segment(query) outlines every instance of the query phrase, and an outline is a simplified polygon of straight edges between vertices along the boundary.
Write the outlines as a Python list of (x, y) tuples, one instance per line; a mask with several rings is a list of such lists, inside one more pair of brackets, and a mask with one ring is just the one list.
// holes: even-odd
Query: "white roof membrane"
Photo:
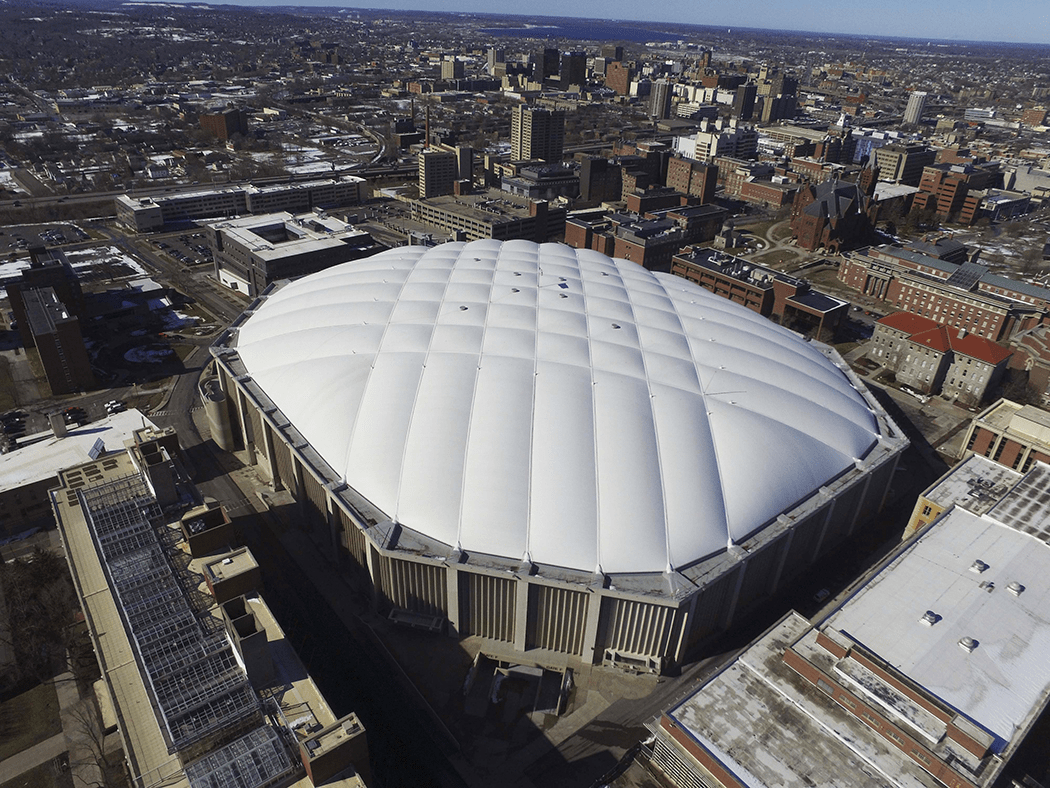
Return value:
[(745, 538), (868, 453), (879, 436), (874, 413), (846, 376), (815, 347), (756, 314), (685, 281), (587, 250), (521, 241), (479, 241), (395, 249), (297, 280), (270, 295), (240, 329), (237, 348), (250, 375), (319, 453), (351, 486), (396, 521), (453, 547), (591, 572), (665, 572), (685, 566)]

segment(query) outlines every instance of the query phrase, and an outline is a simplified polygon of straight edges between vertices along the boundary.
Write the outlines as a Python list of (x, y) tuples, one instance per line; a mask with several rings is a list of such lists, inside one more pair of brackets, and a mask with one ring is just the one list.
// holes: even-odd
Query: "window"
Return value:
[(930, 515), (932, 511), (932, 507), (929, 505), (927, 505), (923, 507), (922, 512), (922, 516), (928, 516)]
[(834, 688), (826, 681), (822, 678), (818, 678), (817, 683), (817, 687), (829, 695), (834, 696)]

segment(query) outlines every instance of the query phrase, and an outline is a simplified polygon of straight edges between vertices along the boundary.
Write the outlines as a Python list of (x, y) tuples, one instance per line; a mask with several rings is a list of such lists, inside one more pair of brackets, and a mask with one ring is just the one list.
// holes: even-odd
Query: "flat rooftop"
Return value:
[[(50, 430), (40, 434), (46, 437), (8, 454), (0, 455), (0, 492), (55, 477), (60, 470), (91, 461), (90, 452), (97, 441), (102, 441), (102, 457), (124, 450), (124, 442), (133, 439), (134, 431), (145, 426), (157, 428), (137, 409), (130, 409), (78, 427), (69, 426), (67, 435), (62, 438), (55, 438)], [(27, 436), (21, 440), (29, 442), (37, 436)]]
[(857, 718), (803, 680), (781, 659), (785, 650), (811, 629), (808, 620), (792, 612), (698, 691), (666, 714), (680, 730), (717, 758), (747, 787), (808, 788), (841, 784), (841, 775), (849, 775), (849, 784), (858, 788), (884, 788), (888, 783), (898, 788), (943, 788), (941, 783), (908, 759)]
[(944, 510), (954, 505), (977, 515), (983, 514), (993, 507), (1022, 476), (1019, 472), (979, 455), (974, 454), (956, 466), (924, 492), (922, 497)]
[[(1013, 528), (956, 508), (921, 536), (825, 621), (824, 627), (839, 630), (996, 738), (995, 751), (1001, 751), (1019, 730), (1024, 731), (1044, 704), (1050, 689), (1050, 545)], [(962, 638), (971, 638), (978, 644), (971, 652), (959, 645)], [(931, 626), (922, 620), (928, 610), (940, 618)]]
[(295, 215), (288, 212), (258, 215), (213, 223), (210, 227), (223, 233), (226, 237), (248, 249), (262, 260), (275, 260), (294, 255), (301, 255), (344, 246), (369, 237), (367, 233), (331, 216), (323, 216), (313, 212)]
[[(175, 604), (162, 603), (173, 612), (156, 623), (160, 640), (151, 645), (152, 631), (126, 626), (133, 614), (121, 604), (108, 575), (125, 580), (128, 572), (146, 579), (144, 563), (153, 543), (139, 532), (134, 542), (145, 546), (129, 550), (105, 569), (82, 504), (102, 485), (118, 484), (135, 476), (136, 470), (128, 451), (61, 472), (61, 486), (51, 492), (74, 579), (114, 703), (127, 756), (135, 775), (147, 775), (151, 783), (162, 781), (168, 788), (200, 788), (211, 785), (265, 785), (278, 774), (286, 774), (281, 783), (299, 788), (312, 788), (313, 784), (298, 765), (298, 753), (284, 749), (277, 729), (264, 721), (240, 737), (184, 765), (170, 746), (144, 678), (141, 655), (157, 647), (177, 653), (183, 636)], [(266, 686), (252, 686), (255, 696), (272, 700), (279, 706), (293, 736), (299, 741), (337, 721), (335, 716), (262, 598), (252, 594), (246, 600), (259, 629), (264, 630), (273, 668), (273, 677)], [(191, 560), (185, 542), (174, 543), (180, 534), (178, 506), (168, 523), (154, 517), (150, 521), (157, 532), (167, 531), (173, 544), (170, 565), (186, 565), (187, 575), (199, 578), (198, 598), (206, 598), (208, 592), (201, 570), (217, 556)], [(92, 511), (101, 544), (114, 534), (106, 529), (109, 517), (121, 522), (123, 510), (134, 520), (140, 509), (138, 498), (124, 506), (115, 499), (108, 510)], [(198, 693), (216, 692), (219, 676), (197, 672), (179, 686), (188, 699)], [(201, 631), (211, 632), (223, 626), (219, 607), (215, 605), (195, 615)], [(360, 788), (363, 784), (356, 774), (325, 783), (338, 788)], [(165, 589), (155, 584), (144, 586), (148, 593), (134, 615)], [(207, 670), (211, 665), (198, 654), (196, 667)], [(131, 485), (141, 493), (147, 488), (140, 483)], [(170, 677), (157, 675), (161, 687)], [(243, 667), (229, 666), (233, 671), (243, 673)], [(208, 706), (217, 715), (224, 710)]]
[(487, 192), (489, 193), (456, 196), (448, 195), (411, 201), (417, 204), (445, 210), (483, 222), (499, 223), (503, 221), (529, 218), (529, 200), (507, 192)]
[(241, 548), (223, 555), (198, 559), (202, 573), (216, 581), (221, 582), (244, 574), (258, 568), (258, 564), (251, 553), (247, 548)]

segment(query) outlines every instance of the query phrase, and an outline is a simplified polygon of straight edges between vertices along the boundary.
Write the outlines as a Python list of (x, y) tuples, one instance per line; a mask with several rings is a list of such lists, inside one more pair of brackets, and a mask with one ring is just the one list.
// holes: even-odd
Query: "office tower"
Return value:
[(601, 56), (608, 61), (622, 61), (624, 57), (624, 49), (622, 46), (612, 45), (603, 45), (601, 51)]
[(670, 115), (671, 101), (673, 93), (672, 83), (664, 79), (660, 79), (653, 83), (650, 98), (650, 105), (649, 114), (651, 118), (658, 119), (667, 119)]
[(511, 160), (541, 159), (550, 163), (558, 163), (563, 156), (565, 111), (554, 111), (519, 105), (513, 109), (511, 129)]
[(556, 48), (542, 48), (537, 54), (536, 66), (534, 70), (533, 79), (539, 83), (550, 77), (557, 76), (559, 73), (560, 59), (559, 52)]
[(753, 116), (755, 101), (757, 93), (757, 86), (753, 83), (747, 83), (736, 88), (735, 97), (733, 103), (733, 115), (741, 120), (750, 120)]
[(561, 88), (565, 89), (572, 85), (583, 86), (586, 82), (586, 53), (581, 51), (562, 52), (560, 64), (560, 78)]
[(921, 120), (925, 104), (927, 93), (923, 91), (913, 91), (910, 95), (904, 115), (904, 123), (908, 125), (913, 125), (918, 124)]
[(495, 48), (489, 48), (487, 51), (487, 70), (490, 75), (494, 75), (496, 72), (496, 63), (505, 63), (505, 53), (503, 49)]
[(616, 92), (617, 94), (625, 96), (630, 94), (630, 86), (634, 76), (633, 69), (619, 61), (614, 61), (607, 63), (605, 75), (605, 85)]

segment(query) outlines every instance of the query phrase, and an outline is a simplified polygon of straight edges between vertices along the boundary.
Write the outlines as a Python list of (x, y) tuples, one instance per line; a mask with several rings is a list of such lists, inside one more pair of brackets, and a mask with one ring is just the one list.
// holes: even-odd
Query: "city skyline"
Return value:
[[(541, 0), (532, 7), (536, 19), (593, 19), (609, 22), (681, 23), (691, 25), (837, 35), (906, 38), (918, 40), (1050, 45), (1050, 15), (1039, 15), (1037, 6), (1029, 0), (1004, 0), (993, 5), (989, 0), (961, 0), (950, 5), (946, 1), (912, 4), (906, 0), (886, 0), (873, 15), (870, 7), (855, 0), (844, 0), (840, 5), (841, 13), (829, 16), (823, 7), (809, 9), (785, 2), (769, 3), (762, 0), (743, 0), (730, 8), (713, 5), (709, 8), (677, 0), (653, 8), (653, 18), (637, 19), (638, 7), (623, 0), (601, 3), (593, 1), (576, 6), (577, 15), (564, 16), (564, 6), (550, 0)], [(518, 6), (506, 1), (459, 0), (440, 8), (415, 0), (382, 0), (378, 3), (357, 5), (323, 2), (304, 3), (302, 7), (324, 7), (360, 10), (422, 11), (450, 13), (464, 13), (521, 18)], [(232, 4), (262, 7), (290, 7), (282, 3), (263, 3), (247, 0)]]

